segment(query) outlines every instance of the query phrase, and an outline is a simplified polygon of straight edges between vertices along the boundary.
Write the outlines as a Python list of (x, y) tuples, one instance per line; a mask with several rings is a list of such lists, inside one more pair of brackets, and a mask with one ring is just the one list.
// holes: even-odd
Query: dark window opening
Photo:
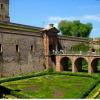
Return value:
[(2, 45), (0, 43), (0, 52), (2, 52)]
[(3, 4), (1, 4), (1, 9), (3, 9)]
[(93, 52), (95, 52), (95, 49), (93, 48), (90, 50)]
[(33, 45), (31, 45), (31, 52), (33, 52)]
[(16, 52), (19, 52), (19, 47), (20, 46), (16, 45)]

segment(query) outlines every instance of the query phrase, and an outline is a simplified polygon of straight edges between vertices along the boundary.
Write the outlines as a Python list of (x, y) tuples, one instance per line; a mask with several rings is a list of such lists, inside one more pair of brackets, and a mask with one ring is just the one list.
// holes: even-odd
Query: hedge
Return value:
[(11, 93), (10, 94), (18, 98), (23, 99), (23, 98), (26, 99), (32, 99), (32, 97), (28, 95), (15, 91), (11, 91)]
[(79, 73), (65, 72), (53, 72), (43, 71), (45, 72), (41, 72), (35, 73), (33, 75), (33, 73), (29, 75), (18, 76), (14, 77), (4, 78), (0, 79), (0, 84), (4, 82), (14, 81), (24, 79), (30, 78), (38, 76), (48, 75), (52, 74), (65, 75), (75, 76), (88, 77), (96, 79), (99, 77), (96, 75), (87, 74)]
[(89, 77), (94, 79), (98, 79), (99, 76), (98, 75), (90, 74), (84, 73), (86, 74), (81, 73), (77, 72), (79, 73), (66, 72), (51, 72), (53, 73), (49, 73), (47, 74), (52, 74), (65, 75), (74, 76), (85, 77)]
[(92, 90), (100, 83), (100, 79), (99, 78), (95, 81), (94, 82), (92, 85), (93, 86), (87, 87), (87, 91), (83, 94), (82, 98), (83, 98), (87, 97)]
[(0, 79), (0, 84), (6, 82), (14, 81), (24, 79), (30, 78), (38, 76), (46, 75), (47, 73), (45, 70), (44, 72), (40, 72), (28, 75), (20, 76), (13, 77), (5, 78)]
[[(88, 74), (78, 73), (64, 72), (53, 72), (43, 71), (45, 72), (40, 72), (29, 75), (20, 76), (14, 77), (12, 77), (0, 79), (0, 83), (12, 81), (17, 81), (18, 80), (30, 78), (39, 76), (48, 75), (65, 75), (74, 76), (85, 77), (89, 77), (95, 79), (95, 80), (92, 85), (93, 86), (87, 87), (86, 93), (85, 91), (82, 95), (83, 96), (79, 98), (85, 98), (91, 91), (92, 90), (93, 90), (100, 81), (100, 79), (98, 75), (92, 75)], [(30, 98), (28, 99), (33, 98), (25, 94), (18, 92), (19, 91), (9, 90), (11, 91), (10, 94), (18, 98)]]

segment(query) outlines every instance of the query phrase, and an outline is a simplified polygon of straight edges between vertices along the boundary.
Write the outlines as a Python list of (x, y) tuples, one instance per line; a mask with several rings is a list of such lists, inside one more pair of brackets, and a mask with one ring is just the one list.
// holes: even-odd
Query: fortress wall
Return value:
[(83, 43), (88, 44), (89, 43), (89, 39), (83, 38), (73, 37), (59, 36), (58, 38), (60, 43), (63, 49), (64, 47), (66, 50), (70, 50), (72, 46), (77, 45), (75, 44)]
[[(0, 73), (2, 77), (9, 76), (15, 76), (21, 74), (29, 73), (35, 71), (40, 71), (44, 70), (43, 64), (44, 62), (44, 54), (43, 43), (43, 39), (41, 35), (40, 36), (38, 35), (37, 36), (35, 35), (34, 34), (41, 34), (39, 33), (33, 33), (33, 35), (35, 36), (29, 35), (31, 33), (26, 32), (25, 33), (26, 34), (28, 35), (17, 34), (18, 33), (14, 34), (11, 34), (15, 31), (8, 31), (12, 33), (3, 32), (5, 33), (1, 32), (3, 33), (0, 32), (0, 42), (2, 50), (2, 53), (0, 55)], [(23, 34), (24, 32), (22, 32)]]
[[(35, 27), (24, 26), (22, 25), (7, 23), (8, 24), (2, 23), (0, 25), (0, 52), (0, 76), (3, 77), (10, 76), (14, 76), (22, 74), (24, 74), (36, 71), (43, 71), (45, 68), (44, 64), (45, 62), (43, 40), (43, 33), (41, 33), (41, 31), (42, 29)], [(82, 42), (87, 43), (88, 43), (89, 40), (88, 39), (78, 38), (68, 37), (62, 36), (58, 36), (58, 39), (62, 47), (62, 49), (69, 49), (74, 45)]]

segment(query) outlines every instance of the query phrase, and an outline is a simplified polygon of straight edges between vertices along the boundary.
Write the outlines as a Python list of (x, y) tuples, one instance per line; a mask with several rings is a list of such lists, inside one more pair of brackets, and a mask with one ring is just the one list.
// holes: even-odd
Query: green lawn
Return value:
[(100, 99), (100, 93), (99, 96), (98, 95), (96, 99)]
[(32, 98), (82, 98), (83, 94), (88, 91), (90, 86), (95, 82), (95, 79), (94, 79), (90, 77), (75, 76), (61, 75), (43, 75), (45, 76), (40, 76), (26, 79), (22, 80), (15, 81), (3, 83), (1, 85), (6, 87), (12, 90), (17, 91), (22, 94), (26, 95)]

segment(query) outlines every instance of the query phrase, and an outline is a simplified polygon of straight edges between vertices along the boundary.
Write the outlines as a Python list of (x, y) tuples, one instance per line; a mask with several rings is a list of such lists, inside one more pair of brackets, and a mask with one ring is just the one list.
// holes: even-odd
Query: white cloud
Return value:
[(49, 21), (58, 21), (56, 22), (63, 20), (73, 20), (77, 18), (72, 16), (68, 17), (63, 17), (55, 16), (51, 16), (49, 19)]
[(77, 20), (88, 21), (88, 20), (100, 22), (100, 14), (96, 14), (98, 15), (91, 15), (77, 16), (71, 16), (67, 17), (69, 16), (66, 17), (54, 16), (49, 17), (49, 20), (48, 18), (49, 22), (58, 22), (62, 20)]
[(87, 15), (83, 17), (84, 19), (89, 20), (93, 20), (99, 22), (100, 22), (100, 14), (96, 15)]

